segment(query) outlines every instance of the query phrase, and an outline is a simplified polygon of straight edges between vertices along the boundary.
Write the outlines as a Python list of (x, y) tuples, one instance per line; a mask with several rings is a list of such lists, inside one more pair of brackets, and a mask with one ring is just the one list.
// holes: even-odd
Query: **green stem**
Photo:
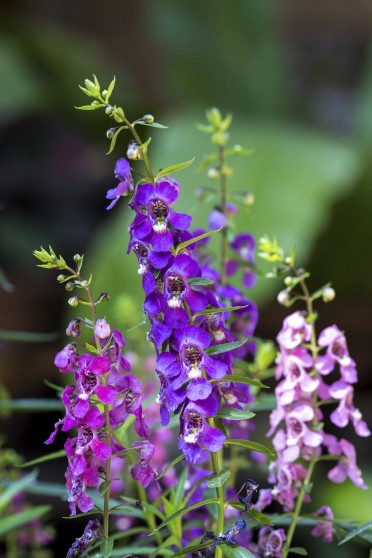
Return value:
[[(152, 184), (155, 182), (154, 177), (153, 171), (152, 171), (147, 152), (146, 148), (145, 150), (142, 151), (143, 159), (147, 172)], [(128, 127), (132, 134), (138, 144), (138, 145), (142, 145), (143, 143), (141, 139), (134, 126), (125, 118), (124, 117), (124, 122)]]
[[(223, 486), (217, 486), (216, 489), (216, 495), (218, 502), (217, 530), (217, 537), (224, 532), (224, 511), (225, 507)], [(222, 449), (217, 452), (211, 452), (211, 461), (212, 467), (214, 474), (218, 475), (222, 472), (223, 455), (223, 451)], [(216, 549), (215, 558), (222, 558), (223, 554), (219, 546), (217, 546)], [(210, 426), (215, 427), (213, 417), (208, 420)]]
[[(220, 178), (220, 204), (222, 213), (225, 215), (227, 214), (226, 208), (227, 200), (227, 182), (225, 170), (226, 163), (226, 159), (225, 146), (221, 145), (219, 148), (219, 156)], [(226, 275), (226, 270), (227, 250), (228, 246), (227, 235), (227, 227), (224, 227), (221, 232), (221, 243), (220, 266), (221, 284), (225, 285), (227, 280)]]

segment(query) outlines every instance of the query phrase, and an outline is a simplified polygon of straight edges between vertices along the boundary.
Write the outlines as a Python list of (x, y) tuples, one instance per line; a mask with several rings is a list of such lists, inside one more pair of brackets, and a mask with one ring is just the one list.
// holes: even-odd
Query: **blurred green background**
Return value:
[[(0, 266), (10, 282), (0, 293), (0, 328), (49, 332), (65, 328), (65, 294), (51, 275), (35, 268), (32, 250), (50, 244), (67, 258), (84, 251), (94, 271), (97, 290), (107, 290), (112, 294), (111, 318), (125, 330), (142, 323), (140, 290), (134, 258), (126, 257), (128, 215), (123, 203), (107, 214), (105, 192), (116, 184), (112, 171), (116, 159), (127, 151), (124, 134), (113, 155), (105, 157), (108, 145), (105, 133), (111, 124), (101, 113), (79, 113), (72, 108), (86, 101), (77, 86), (94, 72), (104, 85), (117, 75), (115, 102), (122, 104), (133, 119), (149, 112), (170, 129), (152, 131), (151, 158), (155, 169), (195, 157), (197, 162), (177, 176), (183, 186), (179, 209), (192, 211), (195, 224), (202, 225), (211, 206), (198, 204), (193, 194), (195, 187), (207, 184), (207, 178), (195, 170), (204, 153), (209, 151), (208, 138), (197, 131), (194, 123), (204, 121), (205, 109), (213, 105), (233, 113), (232, 142), (255, 149), (252, 157), (236, 160), (232, 189), (252, 191), (257, 202), (239, 217), (241, 226), (257, 235), (274, 234), (285, 248), (296, 242), (299, 261), (312, 270), (311, 285), (315, 288), (331, 280), (338, 296), (332, 305), (319, 307), (321, 327), (335, 322), (347, 332), (351, 352), (359, 364), (361, 387), (356, 401), (371, 426), (372, 353), (372, 222), (372, 2), (368, 0), (314, 0), (310, 3), (299, 0), (226, 0), (135, 2), (80, 0), (74, 3), (55, 0), (0, 0)], [(2, 344), (0, 355), (2, 378), (12, 396), (51, 395), (43, 385), (43, 378), (56, 379), (52, 356), (62, 343), (51, 345)], [(332, 503), (337, 518), (348, 514), (350, 501), (361, 522), (372, 519), (372, 492), (363, 493), (347, 483), (344, 487), (324, 485), (319, 490), (319, 505)], [(39, 455), (52, 423), (35, 417), (21, 417), (10, 426), (5, 421), (3, 429), (22, 453)], [(252, 295), (262, 310), (257, 334), (274, 338), (285, 313), (274, 301), (279, 285), (262, 279)], [(356, 440), (362, 468), (372, 483), (370, 440)], [(368, 556), (368, 549), (347, 545), (335, 551), (340, 558)], [(146, 331), (142, 324), (126, 335), (137, 345)], [(315, 541), (309, 555), (324, 556), (329, 547)]]

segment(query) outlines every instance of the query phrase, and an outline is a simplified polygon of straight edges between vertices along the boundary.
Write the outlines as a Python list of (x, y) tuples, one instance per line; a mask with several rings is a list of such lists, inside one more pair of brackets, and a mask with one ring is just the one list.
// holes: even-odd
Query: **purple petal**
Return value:
[(175, 329), (181, 329), (188, 325), (188, 315), (186, 311), (183, 307), (175, 308), (170, 308), (168, 307), (164, 313), (164, 320), (167, 325)]
[(137, 189), (136, 194), (132, 202), (132, 204), (136, 205), (140, 205), (147, 206), (154, 195), (154, 186), (151, 184), (141, 184), (143, 185), (139, 185)]
[(188, 229), (191, 223), (192, 219), (192, 217), (186, 214), (181, 214), (171, 210), (169, 213), (169, 217), (168, 219), (171, 225), (176, 229), (182, 231), (184, 231)]
[(156, 184), (154, 196), (155, 197), (162, 200), (168, 205), (173, 204), (178, 198), (178, 189), (173, 185), (166, 181), (163, 181), (157, 184)]
[(165, 229), (164, 231), (159, 233), (154, 230), (151, 239), (151, 243), (155, 252), (165, 252), (170, 251), (173, 245), (173, 239), (171, 234), (169, 230)]
[(228, 372), (228, 366), (224, 362), (210, 358), (209, 356), (205, 355), (203, 363), (206, 373), (211, 377), (215, 379), (220, 379), (224, 377)]
[(208, 301), (205, 295), (199, 291), (195, 291), (188, 287), (185, 296), (186, 301), (193, 312), (198, 312), (202, 311), (206, 308)]
[(200, 378), (195, 380), (191, 380), (189, 384), (186, 389), (186, 394), (188, 398), (192, 401), (204, 400), (210, 395), (212, 391), (212, 387), (211, 383), (204, 378)]
[(150, 250), (148, 256), (148, 260), (151, 265), (156, 269), (162, 269), (167, 265), (169, 261), (172, 256), (170, 252), (167, 251), (163, 252), (157, 252)]
[(227, 222), (227, 218), (221, 211), (217, 210), (212, 210), (212, 211), (209, 216), (208, 221), (208, 225), (211, 230), (215, 230), (226, 226)]
[(213, 452), (219, 451), (222, 447), (226, 439), (226, 437), (219, 429), (211, 427), (206, 423), (203, 427), (199, 438), (207, 450)]
[(115, 390), (107, 386), (100, 385), (96, 388), (95, 392), (100, 401), (105, 404), (110, 405), (115, 400), (116, 396), (117, 395)]
[(129, 177), (131, 172), (131, 168), (129, 162), (124, 158), (120, 158), (116, 163), (114, 171), (115, 177), (120, 180), (125, 180)]
[(168, 378), (180, 375), (181, 368), (180, 370), (180, 364), (176, 357), (172, 354), (168, 352), (164, 352), (158, 356), (155, 368), (156, 372), (163, 375)]

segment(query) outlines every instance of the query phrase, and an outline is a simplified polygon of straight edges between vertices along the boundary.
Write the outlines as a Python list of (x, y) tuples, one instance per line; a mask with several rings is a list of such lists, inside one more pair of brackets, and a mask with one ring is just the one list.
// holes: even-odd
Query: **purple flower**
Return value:
[(184, 409), (180, 418), (181, 426), (180, 440), (178, 446), (185, 456), (187, 462), (196, 463), (200, 457), (202, 447), (211, 452), (219, 451), (222, 447), (227, 437), (218, 429), (210, 426), (205, 419), (214, 416), (218, 410), (218, 399), (212, 395), (206, 400), (195, 402), (189, 402)]
[(80, 417), (84, 417), (88, 411), (89, 405), (89, 400), (94, 393), (103, 404), (111, 404), (114, 400), (116, 396), (116, 392), (111, 387), (102, 385), (99, 379), (99, 377), (107, 373), (110, 369), (110, 363), (107, 358), (98, 356), (92, 357), (91, 355), (85, 354), (80, 357), (79, 364), (79, 368), (77, 374), (78, 400), (75, 407), (75, 416)]
[(105, 422), (105, 416), (99, 411), (97, 407), (91, 407), (81, 423), (78, 426), (78, 435), (76, 440), (75, 453), (76, 456), (83, 456), (88, 450), (92, 451), (95, 456), (102, 460), (107, 460), (111, 453), (112, 452), (111, 447), (101, 440), (101, 438), (106, 439), (105, 434), (102, 428)]
[(283, 544), (286, 540), (285, 533), (283, 529), (279, 529), (275, 530), (269, 526), (265, 526), (260, 529), (258, 542), (259, 556), (270, 558), (281, 558), (282, 554), (282, 550)]
[(86, 494), (86, 488), (89, 487), (97, 486), (99, 479), (97, 470), (91, 467), (86, 468), (83, 473), (79, 475), (75, 475), (69, 466), (66, 472), (66, 485), (70, 493), (68, 499), (71, 515), (76, 515), (76, 506), (78, 506), (82, 513), (89, 512), (94, 507), (94, 503), (91, 497)]
[(173, 328), (178, 329), (183, 328), (187, 325), (189, 320), (187, 312), (182, 305), (185, 300), (191, 311), (196, 312), (204, 310), (207, 304), (207, 298), (202, 292), (196, 291), (191, 288), (187, 280), (191, 278), (200, 276), (200, 270), (197, 262), (188, 256), (180, 254), (176, 257), (173, 262), (164, 275), (164, 293), (167, 303), (167, 308), (164, 313), (164, 318), (165, 324)]
[(315, 537), (322, 537), (322, 542), (332, 542), (333, 538), (333, 519), (334, 517), (331, 508), (327, 506), (321, 506), (313, 515), (320, 518), (315, 527), (310, 533)]
[(286, 351), (294, 349), (302, 344), (302, 343), (310, 341), (312, 329), (312, 326), (306, 322), (306, 318), (302, 312), (298, 311), (285, 318), (282, 329), (277, 336), (277, 340), (282, 350)]
[(340, 460), (336, 466), (328, 472), (328, 477), (332, 482), (341, 483), (345, 481), (347, 477), (357, 486), (366, 490), (369, 487), (364, 483), (361, 472), (356, 463), (356, 453), (355, 448), (351, 443), (344, 439), (342, 439), (337, 443), (333, 444), (332, 452), (331, 450), (330, 453), (336, 455), (340, 455), (344, 457), (344, 459)]
[(74, 343), (69, 343), (62, 351), (58, 352), (54, 360), (54, 364), (59, 368), (60, 372), (66, 373), (67, 372), (75, 371), (76, 364), (78, 360), (79, 356)]
[(122, 424), (131, 413), (137, 418), (134, 423), (134, 427), (138, 435), (142, 437), (147, 437), (149, 434), (149, 430), (144, 418), (144, 415), (141, 403), (142, 389), (141, 383), (136, 376), (129, 374), (116, 379), (115, 385), (115, 389), (119, 395), (120, 394), (116, 405), (110, 410), (110, 423), (113, 428), (115, 428)]
[(208, 222), (209, 229), (214, 230), (216, 230), (227, 225), (227, 217), (223, 212), (218, 209), (213, 209), (209, 215)]
[(151, 466), (150, 462), (154, 455), (155, 447), (149, 441), (133, 442), (133, 447), (135, 447), (140, 454), (140, 461), (136, 464), (135, 464), (131, 470), (131, 474), (134, 480), (138, 480), (143, 487), (146, 488), (152, 482), (156, 480), (157, 473)]
[(125, 158), (120, 158), (117, 162), (114, 170), (116, 178), (120, 180), (120, 181), (116, 188), (111, 189), (107, 190), (106, 199), (113, 200), (106, 209), (109, 210), (115, 205), (121, 196), (124, 196), (131, 192), (133, 192), (134, 188), (133, 181), (131, 175), (131, 170), (130, 165)]
[(345, 336), (336, 325), (333, 325), (324, 329), (319, 335), (318, 344), (322, 347), (327, 347), (327, 351), (325, 355), (319, 356), (316, 363), (316, 367), (319, 373), (323, 375), (329, 374), (334, 368), (336, 362), (339, 363), (341, 375), (344, 381), (350, 383), (356, 383), (358, 379), (357, 374), (355, 361), (351, 358), (349, 354)]
[(334, 424), (340, 428), (346, 427), (350, 420), (352, 421), (357, 435), (364, 437), (368, 437), (371, 433), (366, 423), (362, 419), (362, 415), (360, 411), (354, 407), (353, 402), (354, 388), (349, 384), (342, 381), (338, 381), (331, 385), (329, 389), (329, 396), (340, 401), (340, 402), (336, 410), (331, 413), (330, 419)]
[(111, 329), (109, 324), (108, 323), (105, 318), (98, 318), (95, 325), (94, 330), (95, 335), (100, 339), (105, 339), (109, 337), (111, 333)]
[(242, 282), (243, 287), (248, 288), (252, 288), (256, 281), (256, 275), (252, 268), (255, 260), (254, 256), (255, 250), (255, 240), (252, 234), (242, 233), (236, 236), (230, 244), (231, 249), (235, 252), (236, 256), (243, 262), (246, 262), (252, 266), (242, 266), (241, 262), (234, 260), (229, 260), (227, 264), (226, 271), (228, 276), (234, 275), (241, 267), (243, 269)]
[(68, 551), (66, 558), (75, 558), (84, 555), (89, 546), (102, 536), (102, 527), (98, 519), (90, 520), (84, 529), (83, 535), (76, 539)]
[(178, 188), (174, 185), (168, 182), (164, 182), (157, 183), (155, 187), (151, 184), (145, 184), (139, 185), (131, 205), (138, 213), (133, 226), (136, 235), (139, 240), (146, 239), (146, 242), (150, 243), (156, 252), (166, 252), (170, 250), (173, 244), (173, 238), (167, 224), (172, 226), (174, 229), (182, 231), (187, 230), (191, 222), (192, 218), (188, 215), (175, 212), (170, 207), (178, 198)]

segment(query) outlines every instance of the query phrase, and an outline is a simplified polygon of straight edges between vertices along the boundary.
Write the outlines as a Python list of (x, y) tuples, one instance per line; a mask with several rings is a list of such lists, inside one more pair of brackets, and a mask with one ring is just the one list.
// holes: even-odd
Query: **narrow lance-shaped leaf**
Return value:
[(8, 411), (27, 412), (41, 412), (60, 411), (64, 409), (64, 407), (61, 401), (52, 399), (20, 399), (16, 400), (6, 400), (0, 401), (0, 410)]
[(303, 556), (307, 556), (308, 554), (308, 553), (305, 548), (299, 547), (291, 547), (289, 550), (289, 554), (294, 554)]
[(118, 137), (122, 130), (127, 129), (127, 126), (121, 126), (115, 131), (113, 135), (110, 139), (111, 141), (109, 151), (105, 154), (108, 155), (114, 150)]
[(220, 544), (219, 546), (223, 553), (226, 558), (254, 558), (255, 555), (245, 548), (235, 544), (231, 545), (224, 544)]
[(233, 420), (237, 421), (250, 419), (254, 417), (255, 413), (238, 409), (232, 407), (230, 408), (226, 408), (220, 409), (216, 416), (218, 418)]
[(247, 440), (237, 439), (227, 439), (224, 443), (225, 446), (232, 445), (240, 446), (250, 450), (252, 451), (256, 451), (270, 456), (274, 456), (274, 453), (269, 449), (262, 445), (258, 443)]
[(345, 538), (341, 540), (338, 544), (341, 545), (347, 542), (355, 537), (359, 536), (365, 532), (366, 531), (372, 529), (372, 521), (369, 522), (364, 524), (355, 529), (348, 534)]
[(178, 558), (187, 554), (191, 554), (196, 551), (199, 550), (206, 548), (211, 545), (211, 544), (210, 540), (209, 542), (197, 544), (198, 545), (191, 545), (179, 551), (172, 555), (173, 558)]
[(51, 510), (51, 506), (37, 506), (18, 513), (6, 516), (0, 519), (0, 535), (1, 537), (10, 532), (18, 529), (24, 525), (32, 521), (41, 517)]
[(167, 175), (183, 169), (187, 167), (193, 163), (195, 158), (194, 156), (194, 158), (188, 161), (173, 165), (165, 168), (159, 171), (155, 178), (155, 182), (160, 178)]
[(5, 490), (0, 496), (0, 510), (2, 510), (7, 506), (8, 506), (14, 496), (19, 493), (24, 491), (28, 485), (32, 483), (35, 479), (37, 475), (37, 471), (33, 471), (28, 475), (10, 483), (8, 487)]
[(167, 466), (161, 473), (157, 478), (157, 480), (161, 479), (168, 471), (178, 463), (184, 459), (184, 455), (182, 454), (178, 456), (169, 464)]
[(209, 231), (198, 236), (190, 239), (179, 244), (176, 249), (176, 255), (182, 250), (191, 244), (192, 244), (198, 241), (211, 236), (220, 232), (223, 228), (224, 227), (220, 227), (220, 228)]
[(66, 456), (66, 454), (65, 449), (50, 453), (34, 459), (30, 461), (20, 464), (19, 467), (23, 468), (25, 467), (37, 465), (37, 464), (45, 462), (64, 457)]
[(248, 338), (243, 338), (242, 340), (238, 341), (221, 344), (216, 345), (209, 347), (208, 347), (204, 350), (206, 354), (211, 355), (219, 354), (227, 352), (235, 349), (240, 347), (245, 344), (248, 340)]
[(210, 498), (212, 499), (207, 499), (185, 507), (179, 510), (164, 520), (152, 533), (152, 534), (166, 526), (170, 522), (179, 517), (184, 515), (190, 511), (210, 504), (214, 504), (218, 505), (218, 500), (214, 498)]
[(111, 556), (112, 548), (113, 550), (114, 540), (111, 538), (107, 539), (103, 538), (101, 541), (100, 546), (101, 557), (104, 558), (108, 558)]
[(233, 311), (243, 309), (247, 307), (249, 305), (244, 305), (240, 306), (231, 306), (227, 307), (209, 308), (203, 311), (195, 313), (194, 317), (198, 316), (215, 314), (220, 313)]
[(251, 379), (247, 377), (238, 375), (228, 375), (220, 379), (213, 379), (210, 381), (215, 382), (230, 382), (241, 383), (251, 385), (260, 388), (267, 388), (269, 387), (265, 385), (260, 382), (261, 381)]

